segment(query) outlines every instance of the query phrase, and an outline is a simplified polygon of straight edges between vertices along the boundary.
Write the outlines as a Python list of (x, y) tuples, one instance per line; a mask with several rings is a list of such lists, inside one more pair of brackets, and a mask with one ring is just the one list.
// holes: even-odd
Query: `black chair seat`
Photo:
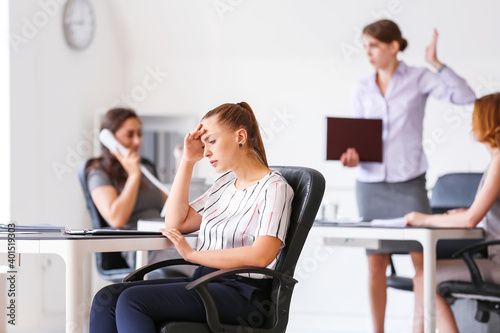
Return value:
[(443, 282), (439, 284), (438, 290), (441, 295), (447, 299), (460, 298), (464, 298), (485, 301), (497, 302), (500, 303), (500, 286), (495, 284), (485, 283), (479, 290), (472, 282), (457, 281), (449, 280)]
[(495, 313), (500, 314), (500, 285), (484, 281), (481, 274), (480, 270), (475, 262), (475, 258), (491, 245), (500, 246), (500, 240), (490, 241), (472, 245), (454, 254), (454, 257), (463, 259), (470, 273), (471, 278), (471, 282), (463, 281), (456, 281), (450, 280), (441, 282), (438, 286), (438, 291), (451, 305), (457, 298), (477, 300), (477, 307), (475, 319), (480, 322), (488, 322), (491, 313)]
[(413, 291), (413, 283), (412, 278), (397, 276), (398, 275), (394, 276), (388, 276), (387, 279), (387, 286), (391, 288), (396, 289), (408, 291)]

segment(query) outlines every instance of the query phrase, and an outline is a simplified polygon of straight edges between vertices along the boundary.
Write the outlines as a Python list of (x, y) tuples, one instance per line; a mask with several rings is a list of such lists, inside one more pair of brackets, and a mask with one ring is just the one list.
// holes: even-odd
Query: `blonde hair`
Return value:
[(480, 142), (489, 144), (493, 148), (500, 148), (500, 93), (489, 94), (476, 100), (475, 103), (472, 118), (472, 132), (476, 140)]

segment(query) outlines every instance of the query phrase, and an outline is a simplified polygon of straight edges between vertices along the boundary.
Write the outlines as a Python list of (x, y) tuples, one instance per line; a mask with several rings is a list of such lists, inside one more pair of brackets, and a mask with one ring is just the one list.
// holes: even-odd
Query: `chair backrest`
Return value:
[(449, 209), (460, 208), (466, 208), (470, 207), (475, 197), (482, 175), (482, 173), (449, 173), (438, 178), (432, 191), (430, 203), (433, 213), (443, 213)]
[[(96, 253), (96, 264), (98, 272), (104, 279), (114, 281), (120, 281), (134, 270), (134, 267), (130, 268), (122, 256), (120, 252), (109, 252), (105, 253)], [(99, 212), (93, 201), (88, 187), (86, 169), (95, 159), (93, 158), (89, 158), (82, 162), (78, 170), (78, 177), (83, 190), (87, 209), (88, 209), (91, 219), (93, 228), (109, 228), (109, 225)], [(141, 161), (144, 165), (148, 165), (156, 172), (155, 165), (148, 160), (143, 158)]]
[(83, 190), (87, 209), (88, 209), (90, 215), (93, 228), (100, 228), (109, 227), (109, 226), (97, 209), (91, 197), (90, 192), (88, 187), (86, 170), (89, 165), (94, 161), (94, 158), (87, 159), (79, 166), (78, 173), (79, 180)]
[(281, 258), (276, 268), (276, 270), (286, 273), (291, 276), (293, 276), (298, 259), (310, 230), (313, 224), (322, 200), (325, 189), (325, 180), (322, 174), (316, 170), (304, 167), (274, 166), (270, 169), (280, 172), (294, 190), (294, 198), (292, 204), (292, 209), (289, 227), (286, 238), (286, 245), (283, 250)]

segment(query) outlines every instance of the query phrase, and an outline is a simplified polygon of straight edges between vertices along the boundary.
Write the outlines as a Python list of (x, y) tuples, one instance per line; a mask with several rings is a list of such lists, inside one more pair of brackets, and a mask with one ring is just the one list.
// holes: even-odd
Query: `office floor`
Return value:
[[(371, 323), (368, 317), (364, 318), (346, 316), (338, 317), (332, 317), (327, 315), (315, 314), (294, 314), (290, 321), (287, 329), (287, 333), (308, 333), (312, 332), (319, 333), (367, 333), (371, 332)], [(392, 318), (387, 324), (387, 333), (412, 333), (407, 318), (396, 319)], [(408, 328), (401, 329), (401, 327), (406, 327)]]
[[(369, 310), (366, 303), (360, 304), (359, 309), (352, 310), (351, 300), (346, 299), (339, 297), (331, 307), (327, 307), (322, 310), (316, 310), (308, 311), (301, 307), (299, 311), (294, 305), (291, 310), (289, 323), (287, 333), (307, 333), (311, 332), (326, 333), (367, 333), (372, 332), (371, 320)], [(411, 316), (413, 309), (413, 298), (411, 294), (405, 292), (393, 290), (388, 290), (388, 296), (386, 333), (411, 333)], [(398, 305), (405, 300), (408, 305), (403, 311), (398, 311)]]
[[(327, 313), (292, 313), (286, 333), (307, 333), (311, 332), (320, 333), (372, 333), (370, 319), (368, 316), (364, 317), (344, 315), (342, 316), (333, 316)], [(488, 323), (482, 323), (475, 321), (474, 316), (476, 305), (475, 301), (465, 300), (458, 300), (453, 304), (452, 308), (457, 318), (457, 323), (461, 332), (488, 333), (500, 333), (500, 316), (492, 314)], [(386, 323), (386, 333), (411, 333), (411, 318), (408, 316), (391, 316)]]

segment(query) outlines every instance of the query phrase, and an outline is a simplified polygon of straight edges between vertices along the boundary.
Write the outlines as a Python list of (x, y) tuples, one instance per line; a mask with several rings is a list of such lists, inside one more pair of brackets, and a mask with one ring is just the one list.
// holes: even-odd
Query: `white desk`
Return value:
[[(436, 263), (436, 245), (439, 240), (446, 239), (483, 238), (483, 230), (478, 228), (470, 229), (448, 228), (425, 228), (403, 227), (377, 227), (354, 225), (316, 223), (310, 231), (310, 236), (322, 237), (326, 245), (363, 246), (364, 242), (371, 245), (376, 245), (379, 240), (399, 240), (416, 241), (420, 242), (423, 248), (424, 266), (424, 331), (427, 333), (434, 333), (436, 324), (435, 309), (436, 283), (435, 279)], [(328, 240), (337, 240), (335, 243)]]
[[(51, 233), (16, 234), (16, 253), (53, 254), (59, 255), (65, 263), (66, 267), (65, 273), (66, 285), (66, 333), (83, 332), (85, 324), (84, 314), (90, 305), (86, 304), (83, 292), (84, 288), (83, 273), (83, 262), (86, 255), (90, 253), (142, 250), (151, 250), (172, 249), (173, 245), (168, 239), (162, 236), (67, 236), (55, 232)], [(0, 253), (7, 253), (7, 237), (2, 235), (0, 239)], [(188, 241), (193, 247), (196, 241), (196, 237), (188, 237)]]

